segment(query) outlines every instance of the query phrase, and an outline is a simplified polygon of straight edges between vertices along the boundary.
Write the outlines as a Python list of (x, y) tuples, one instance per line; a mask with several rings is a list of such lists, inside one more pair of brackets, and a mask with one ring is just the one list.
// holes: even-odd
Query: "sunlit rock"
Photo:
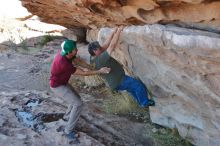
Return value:
[(192, 27), (198, 27), (204, 29), (212, 29), (219, 30), (220, 20), (220, 1), (190, 0), (181, 0), (177, 1), (171, 0), (170, 1), (164, 0), (34, 0), (36, 1), (28, 0), (21, 0), (23, 6), (27, 8), (29, 12), (40, 17), (41, 21), (49, 23), (58, 24), (69, 28), (78, 27), (95, 28), (99, 28), (105, 26), (112, 27), (118, 25), (138, 25), (142, 24), (165, 23), (173, 23), (181, 25), (186, 25)]

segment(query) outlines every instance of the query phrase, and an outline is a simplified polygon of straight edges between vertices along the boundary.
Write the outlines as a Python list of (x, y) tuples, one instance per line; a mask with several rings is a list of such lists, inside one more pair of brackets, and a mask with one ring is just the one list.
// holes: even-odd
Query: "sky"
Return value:
[(25, 9), (27, 8), (22, 7), (21, 2), (18, 0), (0, 0), (0, 17), (5, 17), (18, 18), (23, 16), (23, 17), (28, 15), (31, 13), (27, 13), (29, 12)]

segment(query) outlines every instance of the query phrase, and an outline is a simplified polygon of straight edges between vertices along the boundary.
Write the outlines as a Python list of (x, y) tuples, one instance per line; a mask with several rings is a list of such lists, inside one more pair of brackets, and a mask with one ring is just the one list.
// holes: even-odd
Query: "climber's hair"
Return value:
[(98, 41), (94, 41), (96, 42), (91, 42), (88, 46), (88, 52), (89, 52), (91, 56), (95, 56), (94, 50), (96, 50), (101, 47)]

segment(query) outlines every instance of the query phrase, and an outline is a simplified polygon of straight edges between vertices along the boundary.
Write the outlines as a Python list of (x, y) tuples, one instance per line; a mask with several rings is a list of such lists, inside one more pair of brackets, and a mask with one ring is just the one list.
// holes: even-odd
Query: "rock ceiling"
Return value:
[(107, 26), (111, 27), (122, 24), (127, 25), (154, 24), (152, 23), (173, 23), (177, 22), (190, 23), (198, 23), (207, 24), (210, 26), (220, 27), (220, 1), (214, 0), (21, 0), (23, 6), (27, 8), (29, 12), (35, 15), (39, 16), (40, 20), (44, 22), (62, 25), (69, 28), (78, 27), (94, 28)]

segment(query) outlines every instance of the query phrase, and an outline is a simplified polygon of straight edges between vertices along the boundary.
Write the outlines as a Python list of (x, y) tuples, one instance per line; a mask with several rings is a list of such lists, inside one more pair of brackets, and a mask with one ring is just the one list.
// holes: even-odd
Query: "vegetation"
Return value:
[(177, 129), (172, 129), (162, 128), (157, 131), (153, 133), (151, 133), (151, 135), (158, 144), (164, 146), (192, 146), (192, 144), (186, 140), (180, 137), (179, 133), (178, 133)]
[(126, 93), (112, 93), (112, 92), (108, 90), (104, 92), (110, 95), (110, 99), (105, 100), (103, 104), (104, 109), (107, 113), (116, 114), (127, 118), (130, 120), (144, 123), (146, 128), (146, 136), (152, 139), (153, 139), (155, 145), (158, 146), (192, 146), (192, 144), (186, 140), (180, 137), (179, 133), (178, 133), (177, 129), (171, 129), (160, 126), (152, 123), (150, 117), (148, 108), (141, 108), (136, 105), (138, 104), (134, 102), (132, 98)]
[(21, 48), (27, 51), (28, 51), (28, 47), (26, 41), (22, 41), (20, 44)]
[(104, 102), (103, 106), (105, 110), (107, 113), (122, 114), (128, 113), (138, 108), (137, 104), (133, 101), (131, 96), (130, 96), (126, 93), (125, 92), (123, 93), (113, 92), (109, 90), (105, 92), (109, 95), (113, 95), (109, 97), (112, 97), (108, 99)]
[(44, 46), (45, 45), (49, 42), (59, 38), (61, 37), (59, 36), (45, 35), (44, 35), (39, 43), (40, 46)]

